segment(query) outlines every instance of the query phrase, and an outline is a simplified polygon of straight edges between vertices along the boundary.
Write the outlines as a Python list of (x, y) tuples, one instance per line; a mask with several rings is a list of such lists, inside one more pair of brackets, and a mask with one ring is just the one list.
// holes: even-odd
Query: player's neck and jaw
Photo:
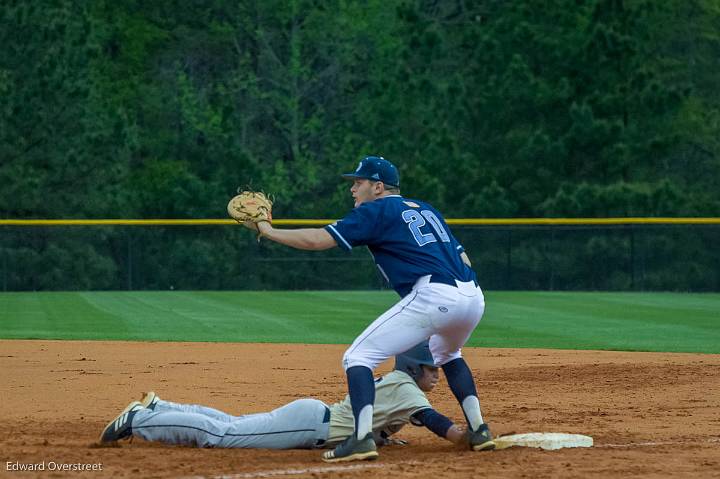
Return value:
[(357, 207), (366, 202), (370, 202), (383, 197), (393, 195), (399, 194), (399, 190), (389, 188), (381, 181), (373, 181), (366, 179), (355, 178), (350, 190), (354, 200), (355, 200), (354, 207)]

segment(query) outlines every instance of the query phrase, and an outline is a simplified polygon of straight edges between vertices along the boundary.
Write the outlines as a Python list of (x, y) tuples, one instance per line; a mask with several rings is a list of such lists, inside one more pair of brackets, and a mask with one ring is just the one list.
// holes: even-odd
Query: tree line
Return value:
[[(449, 217), (717, 216), (720, 209), (720, 99), (716, 93), (720, 72), (720, 9), (714, 0), (548, 0), (540, 2), (391, 0), (358, 2), (297, 0), (76, 2), (68, 0), (6, 1), (0, 8), (0, 218), (213, 218), (225, 216), (225, 203), (238, 186), (250, 184), (276, 195), (276, 218), (338, 218), (351, 207), (347, 184), (338, 177), (368, 154), (381, 154), (400, 166), (403, 194), (429, 200)], [(71, 275), (76, 288), (116, 287), (118, 275), (128, 275), (119, 257), (127, 254), (127, 237), (109, 229), (89, 239), (37, 230), (4, 230), (4, 265), (35, 265), (33, 281), (25, 273), (8, 281), (17, 288), (60, 289)], [(199, 236), (181, 264), (212, 256), (220, 247)], [(92, 259), (75, 259), (52, 276), (47, 266), (72, 252)], [(169, 239), (156, 238), (158, 250), (177, 250)], [(90, 280), (99, 267), (110, 280)], [(717, 273), (707, 277), (717, 285)]]

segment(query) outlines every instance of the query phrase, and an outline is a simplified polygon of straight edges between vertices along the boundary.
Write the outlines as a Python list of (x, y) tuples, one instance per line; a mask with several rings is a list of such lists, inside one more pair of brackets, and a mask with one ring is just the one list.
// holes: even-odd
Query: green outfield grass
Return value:
[[(373, 319), (396, 301), (394, 293), (383, 291), (214, 292), (169, 291), (165, 292), (78, 292), (0, 293), (0, 338), (148, 340), (177, 341), (348, 343)], [(720, 353), (720, 294), (640, 293), (492, 292), (486, 292), (486, 314), (469, 342), (469, 346)]]

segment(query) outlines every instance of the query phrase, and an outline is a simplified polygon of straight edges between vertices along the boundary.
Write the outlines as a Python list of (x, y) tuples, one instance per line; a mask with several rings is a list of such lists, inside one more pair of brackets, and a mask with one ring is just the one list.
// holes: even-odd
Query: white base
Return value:
[(582, 447), (593, 447), (593, 437), (578, 434), (558, 433), (524, 433), (505, 436), (500, 436), (494, 439), (496, 449), (503, 449), (516, 446), (523, 447), (531, 447), (540, 448), (546, 450), (554, 450), (563, 448)]

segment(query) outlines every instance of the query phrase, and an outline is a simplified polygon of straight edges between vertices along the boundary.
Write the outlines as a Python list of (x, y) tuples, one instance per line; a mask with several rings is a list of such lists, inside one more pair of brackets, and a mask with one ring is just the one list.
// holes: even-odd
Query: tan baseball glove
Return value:
[(272, 208), (273, 202), (268, 196), (261, 192), (256, 192), (251, 190), (247, 190), (241, 192), (230, 200), (227, 207), (227, 211), (232, 218), (249, 228), (257, 231), (257, 223), (265, 221), (272, 224)]

